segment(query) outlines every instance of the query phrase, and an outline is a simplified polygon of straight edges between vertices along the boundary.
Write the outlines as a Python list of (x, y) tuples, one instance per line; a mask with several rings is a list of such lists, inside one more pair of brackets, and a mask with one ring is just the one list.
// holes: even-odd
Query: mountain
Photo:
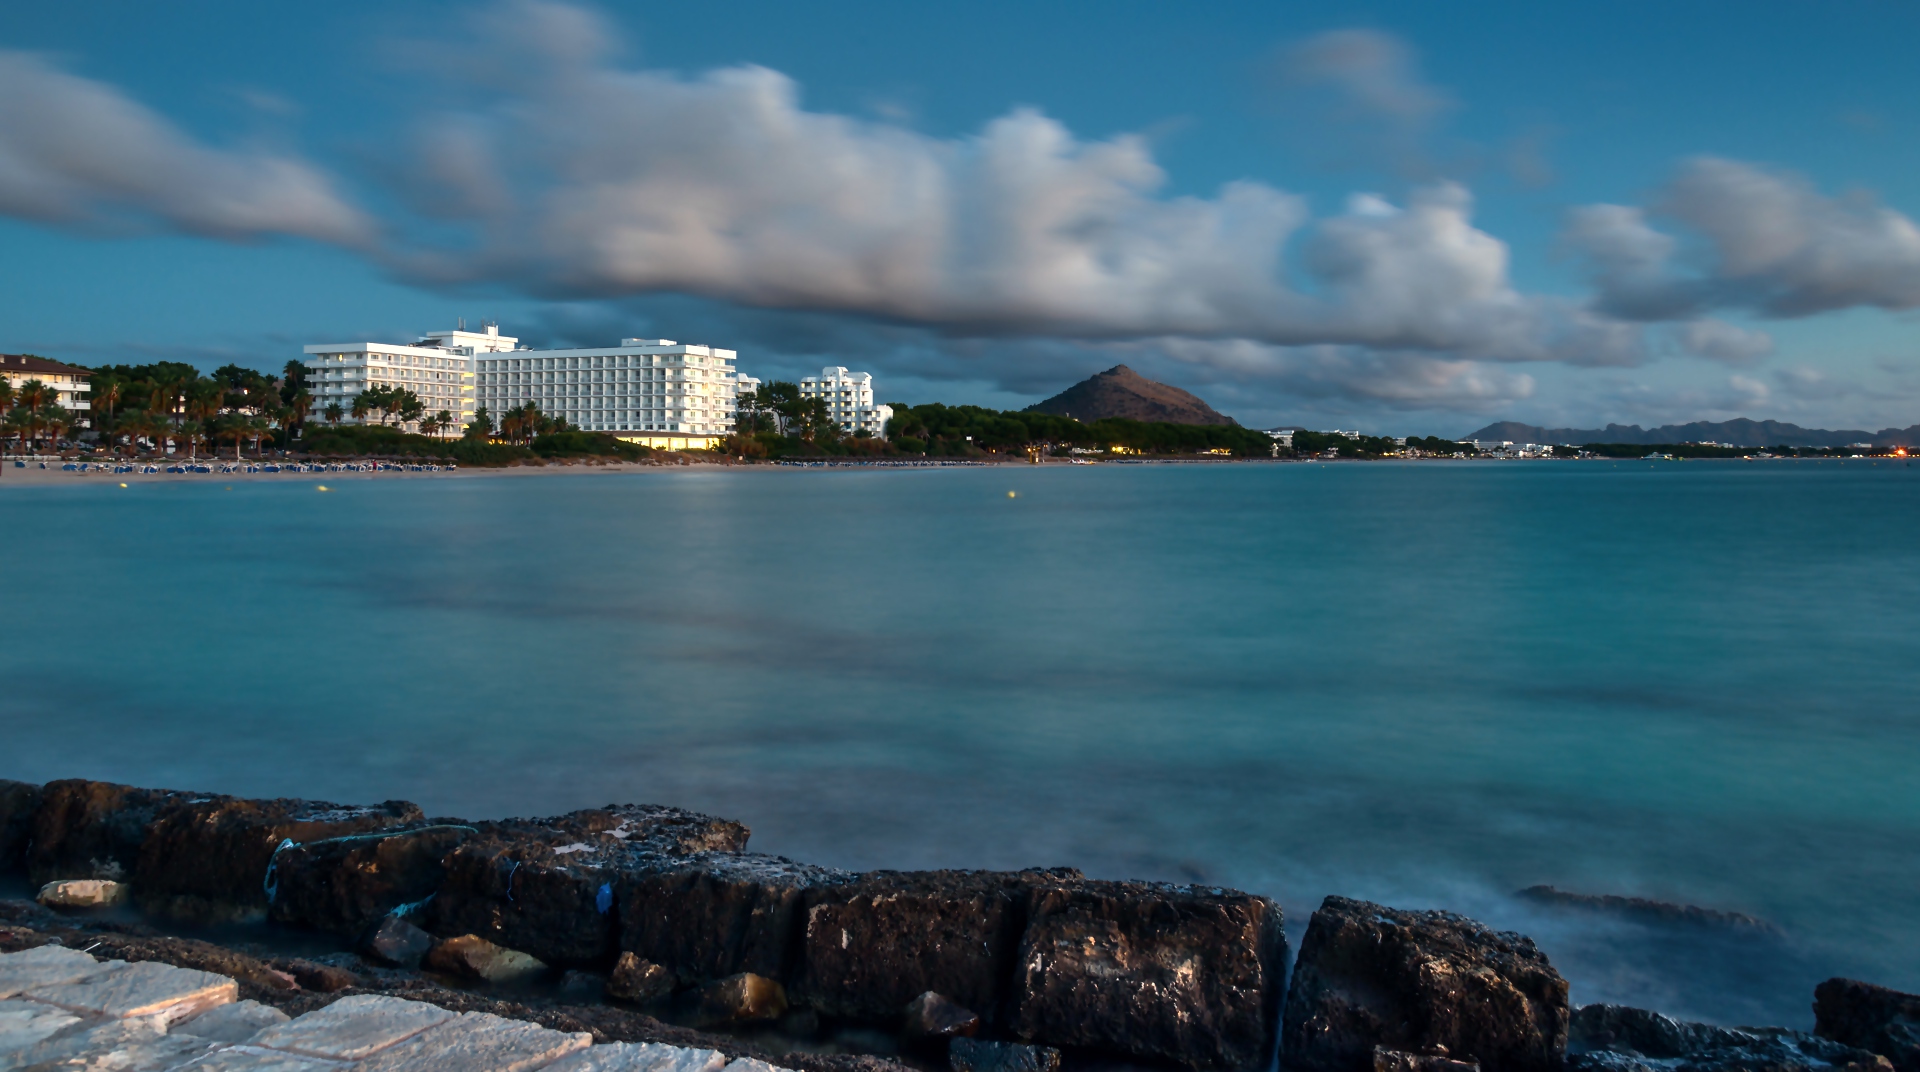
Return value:
[(1844, 446), (1865, 441), (1879, 445), (1912, 445), (1920, 441), (1920, 424), (1905, 429), (1888, 428), (1876, 433), (1855, 429), (1810, 429), (1789, 423), (1741, 418), (1723, 422), (1696, 422), (1643, 429), (1639, 426), (1610, 424), (1603, 429), (1546, 428), (1507, 421), (1490, 424), (1463, 439), (1562, 444), (1611, 443), (1651, 445), (1690, 442), (1718, 442), (1744, 447), (1788, 446), (1803, 447)]
[(1236, 425), (1236, 421), (1217, 412), (1202, 400), (1186, 391), (1142, 377), (1123, 364), (1088, 378), (1058, 394), (1030, 407), (1026, 411), (1071, 417), (1086, 422), (1107, 418), (1123, 418), (1141, 421), (1207, 425)]

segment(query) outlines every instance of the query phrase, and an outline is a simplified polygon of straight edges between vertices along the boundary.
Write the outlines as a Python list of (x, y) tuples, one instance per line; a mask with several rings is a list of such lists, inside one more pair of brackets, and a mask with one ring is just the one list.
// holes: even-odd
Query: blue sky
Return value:
[(0, 9), (0, 346), (95, 364), (164, 358), (276, 368), (308, 342), (393, 338), (488, 316), (535, 345), (653, 335), (736, 347), (747, 371), (790, 377), (832, 362), (872, 370), (889, 399), (1024, 405), (1117, 362), (1193, 390), (1240, 420), (1457, 435), (1497, 418), (1576, 426), (1751, 416), (1871, 430), (1920, 422), (1913, 308), (1920, 304), (1920, 69), (1907, 58), (1920, 9), (1894, 4), (998, 4), (154, 4), (81, 3)]

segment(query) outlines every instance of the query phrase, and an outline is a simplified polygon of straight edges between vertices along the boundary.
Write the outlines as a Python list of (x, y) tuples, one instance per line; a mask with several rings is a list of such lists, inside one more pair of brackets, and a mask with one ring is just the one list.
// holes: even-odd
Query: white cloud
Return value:
[(1566, 239), (1588, 257), (1598, 291), (1595, 306), (1613, 315), (1648, 320), (1690, 317), (1709, 308), (1743, 308), (1768, 316), (1795, 317), (1859, 306), (1899, 309), (1920, 307), (1920, 228), (1908, 217), (1863, 195), (1827, 197), (1800, 176), (1733, 160), (1705, 157), (1689, 161), (1653, 201), (1653, 211), (1699, 243), (1698, 256), (1685, 258), (1681, 241), (1652, 227), (1642, 209), (1613, 205), (1587, 206), (1571, 214)]
[(33, 55), (0, 50), (0, 213), (44, 223), (109, 230), (161, 227), (228, 240), (271, 234), (297, 235), (350, 246), (366, 246), (374, 229), (365, 215), (342, 199), (322, 172), (301, 161), (269, 153), (219, 149), (200, 144), (161, 117), (104, 84), (69, 74)]
[(1381, 118), (1405, 125), (1424, 125), (1454, 107), (1452, 97), (1423, 80), (1414, 52), (1399, 38), (1380, 31), (1349, 28), (1325, 32), (1287, 46), (1280, 54), (1278, 72), (1283, 82), (1292, 87), (1335, 90), (1356, 115)]

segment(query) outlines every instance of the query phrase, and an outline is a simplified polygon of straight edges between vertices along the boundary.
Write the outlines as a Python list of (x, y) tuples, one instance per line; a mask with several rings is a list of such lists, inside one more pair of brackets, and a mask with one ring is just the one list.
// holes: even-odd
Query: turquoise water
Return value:
[[(1224, 883), (1280, 897), (1295, 933), (1327, 892), (1461, 911), (1535, 935), (1573, 983), (1576, 1000), (1628, 1000), (1722, 1021), (1806, 1024), (1812, 983), (1834, 973), (1920, 987), (1919, 855), (1920, 471), (1859, 463), (1515, 463), (1166, 466), (920, 471), (758, 471), (354, 481), (317, 495), (311, 483), (172, 478), (149, 483), (0, 489), (8, 561), (0, 621), (6, 778), (81, 776), (254, 795), (417, 800), (431, 812), (484, 818), (639, 800), (679, 804), (748, 821), (758, 849), (846, 867), (1078, 865), (1094, 875)], [(1612, 917), (1553, 914), (1508, 896), (1536, 882), (1749, 912), (1782, 928), (1773, 938), (1668, 935)]]

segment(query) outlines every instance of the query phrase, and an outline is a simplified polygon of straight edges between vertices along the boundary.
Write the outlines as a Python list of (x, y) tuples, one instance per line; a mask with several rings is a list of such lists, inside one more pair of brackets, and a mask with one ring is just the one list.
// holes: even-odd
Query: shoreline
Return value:
[[(234, 975), (277, 1004), (364, 993), (514, 1008), (690, 1038), (764, 1042), (856, 1061), (847, 1072), (891, 1064), (937, 1072), (1112, 1072), (1116, 1069), (1247, 1072), (1417, 1072), (1912, 1072), (1919, 1063), (1904, 1026), (1920, 1013), (1920, 996), (1835, 978), (1814, 989), (1815, 1032), (1684, 1023), (1647, 1009), (1569, 1003), (1569, 985), (1532, 940), (1447, 911), (1403, 910), (1330, 894), (1312, 914), (1297, 952), (1289, 948), (1277, 902), (1224, 887), (1091, 879), (1076, 870), (848, 872), (747, 851), (751, 832), (740, 822), (659, 805), (614, 805), (543, 818), (491, 820), (431, 819), (408, 801), (359, 806), (292, 799), (256, 800), (71, 779), (38, 785), (0, 780), (0, 874), (24, 872), (44, 906), (0, 898), (0, 952), (68, 943)], [(1678, 925), (1753, 928), (1762, 922), (1724, 912), (1537, 888), (1529, 894), (1586, 911), (1618, 911)], [(236, 923), (299, 938), (306, 949), (289, 957), (253, 944), (165, 936), (168, 925), (231, 930)]]

